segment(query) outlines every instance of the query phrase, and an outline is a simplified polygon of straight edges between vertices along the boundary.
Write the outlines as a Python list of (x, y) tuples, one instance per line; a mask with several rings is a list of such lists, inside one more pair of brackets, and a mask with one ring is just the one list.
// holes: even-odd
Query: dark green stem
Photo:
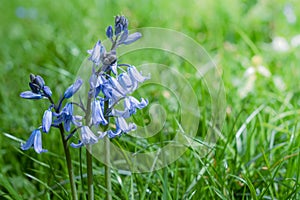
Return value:
[(61, 137), (64, 149), (64, 151), (66, 159), (68, 172), (70, 184), (71, 186), (72, 199), (75, 200), (79, 199), (78, 198), (77, 195), (77, 191), (75, 181), (74, 173), (72, 165), (71, 157), (68, 144), (64, 134), (64, 129), (62, 123), (61, 125), (60, 123), (59, 128), (61, 135)]
[[(75, 181), (74, 173), (72, 165), (71, 155), (69, 149), (68, 142), (68, 138), (66, 138), (64, 132), (64, 128), (62, 124), (59, 124), (58, 128), (59, 128), (63, 145), (65, 156), (67, 164), (67, 168), (71, 187), (72, 199), (74, 200), (78, 200), (77, 193), (77, 191)], [(53, 99), (49, 96), (48, 98), (51, 103), (54, 107), (55, 112), (58, 113), (60, 112), (60, 106), (61, 108), (62, 99), (60, 102), (58, 106), (55, 106)]]
[[(105, 142), (104, 140), (105, 145), (104, 149), (105, 153), (105, 175), (106, 193), (106, 200), (112, 200), (112, 188), (111, 179), (110, 162), (110, 141), (108, 136), (107, 136), (104, 138)], [(108, 100), (104, 102), (104, 113), (107, 113), (109, 109), (109, 102)], [(109, 117), (106, 115), (105, 117), (107, 121), (109, 121)], [(105, 127), (103, 131), (106, 131), (108, 127), (109, 126), (105, 126)], [(110, 75), (111, 71), (109, 69), (108, 74), (109, 75)]]
[[(87, 171), (87, 175), (88, 193), (88, 200), (93, 200), (94, 198), (93, 178), (92, 158), (92, 154), (91, 153), (92, 149), (91, 145), (86, 145), (86, 153)], [(89, 95), (88, 97), (86, 109), (86, 114), (85, 118), (86, 122), (86, 126), (90, 126), (91, 120), (91, 107), (92, 95)]]
[(89, 152), (93, 150), (92, 149), (91, 145), (86, 145), (86, 154), (87, 170), (88, 187), (88, 200), (94, 200), (94, 195), (93, 180), (93, 176), (92, 159), (92, 154)]
[(110, 141), (108, 137), (107, 136), (103, 139), (105, 139), (105, 176), (106, 190), (106, 200), (112, 200), (112, 195), (111, 197), (112, 191), (111, 179), (110, 162)]

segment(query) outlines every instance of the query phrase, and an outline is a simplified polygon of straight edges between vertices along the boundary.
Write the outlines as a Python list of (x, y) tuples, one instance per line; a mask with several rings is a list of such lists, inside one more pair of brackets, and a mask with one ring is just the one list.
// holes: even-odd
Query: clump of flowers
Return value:
[[(116, 50), (122, 44), (127, 45), (133, 43), (141, 37), (140, 33), (129, 34), (128, 29), (128, 20), (123, 16), (117, 16), (115, 19), (115, 31), (112, 26), (107, 27), (106, 34), (112, 44), (110, 51), (106, 51), (100, 40), (96, 42), (94, 48), (87, 51), (90, 55), (89, 59), (93, 64), (90, 80), (89, 79), (90, 89), (88, 93), (88, 105), (84, 106), (82, 103), (68, 102), (64, 104), (64, 102), (72, 97), (80, 88), (83, 82), (79, 77), (74, 84), (68, 87), (56, 105), (51, 97), (52, 95), (51, 89), (45, 85), (45, 81), (41, 76), (30, 74), (30, 80), (29, 84), (31, 91), (21, 92), (20, 97), (27, 99), (48, 99), (50, 103), (49, 107), (45, 110), (42, 121), (42, 125), (33, 131), (27, 142), (21, 145), (22, 150), (26, 150), (33, 146), (37, 153), (46, 152), (42, 147), (41, 131), (48, 134), (50, 127), (58, 128), (63, 125), (66, 132), (71, 132), (73, 136), (76, 131), (80, 130), (81, 141), (77, 144), (71, 144), (71, 146), (77, 148), (87, 144), (93, 144), (106, 135), (110, 138), (113, 138), (136, 129), (135, 123), (127, 123), (125, 119), (129, 118), (138, 109), (144, 108), (149, 102), (143, 98), (139, 100), (129, 95), (136, 90), (139, 84), (150, 78), (148, 76), (144, 76), (137, 70), (135, 66), (127, 64), (118, 64)], [(99, 131), (95, 134), (89, 129), (93, 126), (107, 126), (113, 117), (116, 126), (114, 130), (110, 129), (103, 132)], [(84, 116), (75, 115), (73, 111), (73, 106), (79, 106), (90, 119), (85, 118), (88, 123), (83, 123)], [(122, 101), (123, 103), (123, 110), (119, 110), (115, 107)], [(71, 130), (72, 124), (76, 129)], [(118, 73), (119, 69), (123, 73)]]
[[(92, 50), (88, 50), (89, 60), (92, 64), (91, 73), (89, 80), (89, 90), (86, 96), (87, 100), (85, 105), (81, 102), (72, 102), (70, 100), (82, 86), (83, 81), (80, 77), (71, 85), (67, 88), (62, 96), (56, 103), (52, 98), (52, 91), (45, 83), (44, 79), (38, 75), (31, 74), (29, 83), (30, 91), (25, 91), (20, 94), (21, 98), (38, 100), (43, 99), (48, 99), (50, 104), (44, 113), (41, 126), (34, 130), (26, 143), (20, 145), (22, 150), (29, 150), (32, 146), (37, 153), (47, 152), (42, 146), (42, 133), (49, 133), (51, 128), (59, 128), (64, 145), (67, 145), (68, 140), (78, 132), (81, 140), (76, 144), (71, 142), (70, 146), (76, 148), (97, 143), (98, 140), (104, 137), (113, 138), (132, 131), (136, 129), (136, 125), (125, 120), (136, 113), (137, 109), (141, 109), (148, 105), (148, 101), (143, 98), (137, 99), (131, 95), (138, 87), (139, 84), (150, 78), (150, 76), (143, 76), (134, 65), (119, 63), (116, 50), (120, 45), (128, 45), (134, 42), (140, 38), (141, 34), (137, 32), (129, 34), (128, 27), (128, 20), (123, 16), (116, 16), (114, 28), (109, 25), (106, 30), (106, 34), (112, 45), (108, 51), (99, 39), (94, 46)], [(76, 115), (74, 112), (74, 106), (78, 107), (83, 111), (84, 115)], [(108, 125), (114, 123), (113, 127)], [(68, 147), (64, 149), (68, 152)], [(91, 130), (100, 130), (96, 132)]]

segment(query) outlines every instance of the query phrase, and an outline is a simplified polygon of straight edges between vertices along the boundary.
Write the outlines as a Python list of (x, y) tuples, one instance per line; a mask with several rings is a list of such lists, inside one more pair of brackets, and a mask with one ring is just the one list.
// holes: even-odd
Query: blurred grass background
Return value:
[[(116, 198), (125, 199), (133, 198), (158, 199), (164, 198), (175, 199), (202, 199), (210, 198), (233, 199), (300, 199), (299, 188), (299, 141), (299, 83), (300, 71), (299, 67), (300, 47), (292, 38), (300, 34), (300, 6), (296, 0), (255, 0), (247, 1), (231, 0), (227, 1), (217, 0), (171, 1), (145, 0), (137, 2), (108, 0), (39, 1), (3, 0), (0, 6), (0, 72), (1, 76), (0, 85), (0, 139), (1, 165), (0, 197), (6, 199), (27, 199), (68, 198), (67, 192), (59, 182), (66, 179), (65, 163), (58, 145), (52, 143), (61, 142), (55, 138), (55, 132), (43, 141), (51, 153), (39, 155), (32, 151), (23, 152), (19, 150), (19, 142), (6, 137), (5, 132), (23, 140), (28, 138), (32, 129), (40, 124), (42, 114), (47, 104), (19, 99), (20, 92), (28, 89), (29, 73), (41, 74), (54, 93), (61, 93), (73, 81), (78, 68), (87, 55), (86, 50), (91, 48), (96, 40), (105, 38), (105, 28), (113, 22), (114, 16), (121, 14), (127, 16), (130, 22), (129, 29), (147, 27), (162, 27), (176, 30), (190, 36), (205, 48), (221, 70), (227, 97), (227, 117), (222, 132), (226, 137), (226, 141), (219, 141), (214, 155), (203, 158), (198, 157), (197, 152), (190, 150), (177, 162), (169, 166), (167, 172), (163, 170), (154, 173), (129, 176), (114, 174), (115, 181), (113, 186)], [(270, 72), (270, 76), (257, 74), (253, 88), (244, 97), (240, 92), (247, 90), (246, 84), (249, 78), (245, 73), (249, 66), (262, 65)], [(102, 197), (103, 181), (101, 163), (95, 165), (99, 172), (96, 194)], [(246, 131), (241, 135), (242, 147), (237, 145), (236, 134), (243, 124), (247, 124)], [(279, 36), (284, 38), (277, 49), (273, 39)], [(199, 87), (197, 77), (190, 78), (192, 86)], [(74, 150), (74, 163), (78, 167), (77, 151)], [(254, 111), (259, 111), (252, 120), (246, 121)], [(29, 174), (41, 180), (44, 185), (35, 180)], [(185, 73), (192, 75), (188, 68)], [(259, 64), (254, 61), (258, 56)], [(292, 20), (291, 13), (297, 19)], [(57, 163), (53, 164), (53, 159), (57, 159)], [(122, 184), (116, 180), (123, 180)], [(263, 109), (257, 110), (263, 105)]]

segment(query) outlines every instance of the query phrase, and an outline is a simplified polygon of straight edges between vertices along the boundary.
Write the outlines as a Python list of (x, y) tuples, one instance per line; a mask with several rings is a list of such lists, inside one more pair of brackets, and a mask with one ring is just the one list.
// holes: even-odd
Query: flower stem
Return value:
[(105, 176), (106, 190), (106, 200), (112, 200), (112, 195), (111, 197), (112, 191), (111, 180), (110, 163), (110, 141), (107, 135), (104, 139), (105, 145)]
[[(59, 128), (63, 145), (65, 156), (67, 164), (67, 168), (71, 187), (72, 199), (74, 200), (78, 200), (77, 194), (77, 190), (76, 188), (74, 172), (73, 170), (71, 156), (68, 144), (68, 137), (65, 137), (64, 130), (64, 128), (62, 124), (59, 124), (58, 128)], [(60, 112), (60, 106), (61, 108), (62, 99), (60, 102), (58, 106), (55, 106), (53, 99), (50, 97), (48, 97), (49, 100), (54, 107), (55, 112), (58, 113)]]
[(94, 198), (94, 194), (93, 181), (93, 177), (92, 160), (92, 155), (91, 153), (92, 149), (91, 145), (86, 145), (86, 154), (87, 170), (88, 187), (88, 200), (93, 200)]
[[(104, 139), (105, 162), (105, 175), (106, 193), (106, 200), (112, 200), (112, 188), (111, 179), (110, 162), (110, 140), (107, 134), (106, 137)], [(104, 102), (104, 113), (107, 113), (109, 109), (109, 102), (108, 100)], [(103, 131), (106, 131), (108, 127), (109, 126), (105, 126)], [(105, 117), (107, 121), (109, 121), (109, 117), (106, 115)], [(108, 72), (108, 75), (110, 75), (111, 71), (110, 69)]]
[(78, 198), (77, 195), (77, 191), (75, 181), (74, 173), (71, 161), (71, 157), (67, 141), (64, 134), (64, 129), (62, 123), (61, 125), (60, 123), (59, 128), (61, 135), (63, 145), (64, 149), (64, 151), (66, 159), (68, 172), (70, 184), (71, 186), (72, 199), (75, 200), (79, 199)]
[[(86, 145), (86, 157), (87, 171), (87, 175), (88, 193), (88, 200), (93, 200), (94, 198), (93, 178), (92, 158), (92, 153), (91, 155), (92, 147), (91, 145)], [(86, 109), (85, 116), (86, 125), (89, 126), (90, 126), (91, 120), (91, 107), (92, 95), (89, 94), (88, 96)]]

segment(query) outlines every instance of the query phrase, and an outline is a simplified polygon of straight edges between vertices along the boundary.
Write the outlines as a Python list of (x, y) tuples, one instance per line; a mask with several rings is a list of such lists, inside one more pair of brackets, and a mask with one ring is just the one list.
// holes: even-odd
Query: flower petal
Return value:
[(20, 97), (27, 99), (40, 99), (44, 97), (40, 94), (33, 93), (32, 91), (24, 91), (26, 92), (22, 92), (20, 95)]
[(87, 145), (88, 144), (95, 144), (98, 140), (98, 139), (90, 129), (88, 126), (85, 126), (81, 127), (81, 139), (83, 143), (83, 144)]
[(79, 148), (83, 146), (84, 145), (83, 142), (79, 141), (79, 143), (78, 144), (72, 143), (69, 145), (74, 148)]
[(128, 92), (126, 89), (122, 87), (116, 78), (112, 77), (110, 77), (109, 80), (113, 88), (114, 89), (123, 96), (125, 96)]
[(34, 130), (31, 134), (29, 138), (24, 145), (24, 143), (21, 144), (21, 149), (23, 150), (27, 150), (32, 147), (32, 146), (34, 142), (35, 134), (36, 130)]
[(106, 36), (111, 39), (113, 36), (113, 31), (112, 26), (108, 26), (106, 32)]
[(42, 147), (42, 140), (41, 133), (39, 129), (37, 129), (36, 132), (34, 139), (34, 145), (33, 143), (34, 147), (34, 149), (37, 153), (41, 153), (46, 152), (48, 151), (44, 149)]
[(45, 81), (44, 80), (41, 76), (37, 75), (36, 75), (34, 80), (34, 84), (35, 83), (41, 87), (39, 88), (43, 88), (44, 84), (45, 86)]
[(132, 81), (143, 82), (148, 79), (150, 79), (149, 75), (148, 77), (144, 77), (140, 72), (139, 73), (135, 66), (131, 66), (127, 68), (128, 72), (129, 75), (132, 80)]
[(136, 32), (134, 33), (129, 35), (126, 40), (123, 41), (122, 44), (128, 45), (132, 43), (141, 38), (142, 34), (138, 32)]
[(116, 120), (116, 125), (118, 130), (118, 128), (120, 129), (124, 132), (127, 133), (136, 129), (136, 125), (133, 123), (131, 123), (127, 124), (126, 120), (122, 117), (117, 117)]
[(44, 92), (46, 97), (51, 97), (52, 93), (52, 92), (48, 86), (44, 86), (43, 89)]
[(118, 129), (114, 131), (110, 130), (107, 131), (107, 134), (109, 138), (113, 138), (121, 135), (122, 131), (121, 129)]
[(29, 138), (25, 144), (21, 144), (21, 149), (23, 150), (27, 150), (33, 146), (35, 151), (38, 153), (47, 152), (47, 150), (43, 149), (42, 148), (42, 144), (41, 133), (39, 129), (35, 129), (31, 134)]
[(102, 108), (101, 103), (100, 101), (102, 100), (94, 100), (92, 103), (92, 118), (93, 124), (98, 125), (98, 124), (107, 125), (108, 123), (104, 116), (103, 111), (103, 106)]
[(89, 60), (93, 62), (94, 64), (98, 66), (103, 58), (106, 51), (104, 46), (102, 45), (100, 40), (98, 40), (96, 44), (95, 44), (93, 49), (92, 50), (88, 50), (88, 52), (91, 56), (90, 55)]
[(68, 98), (67, 99), (71, 97), (78, 91), (81, 86), (83, 82), (82, 79), (81, 80), (80, 78), (76, 80), (75, 83), (68, 87), (64, 94), (64, 98)]
[(43, 132), (48, 133), (50, 129), (52, 122), (52, 113), (50, 109), (49, 109), (45, 111), (43, 117), (42, 124), (42, 128)]

